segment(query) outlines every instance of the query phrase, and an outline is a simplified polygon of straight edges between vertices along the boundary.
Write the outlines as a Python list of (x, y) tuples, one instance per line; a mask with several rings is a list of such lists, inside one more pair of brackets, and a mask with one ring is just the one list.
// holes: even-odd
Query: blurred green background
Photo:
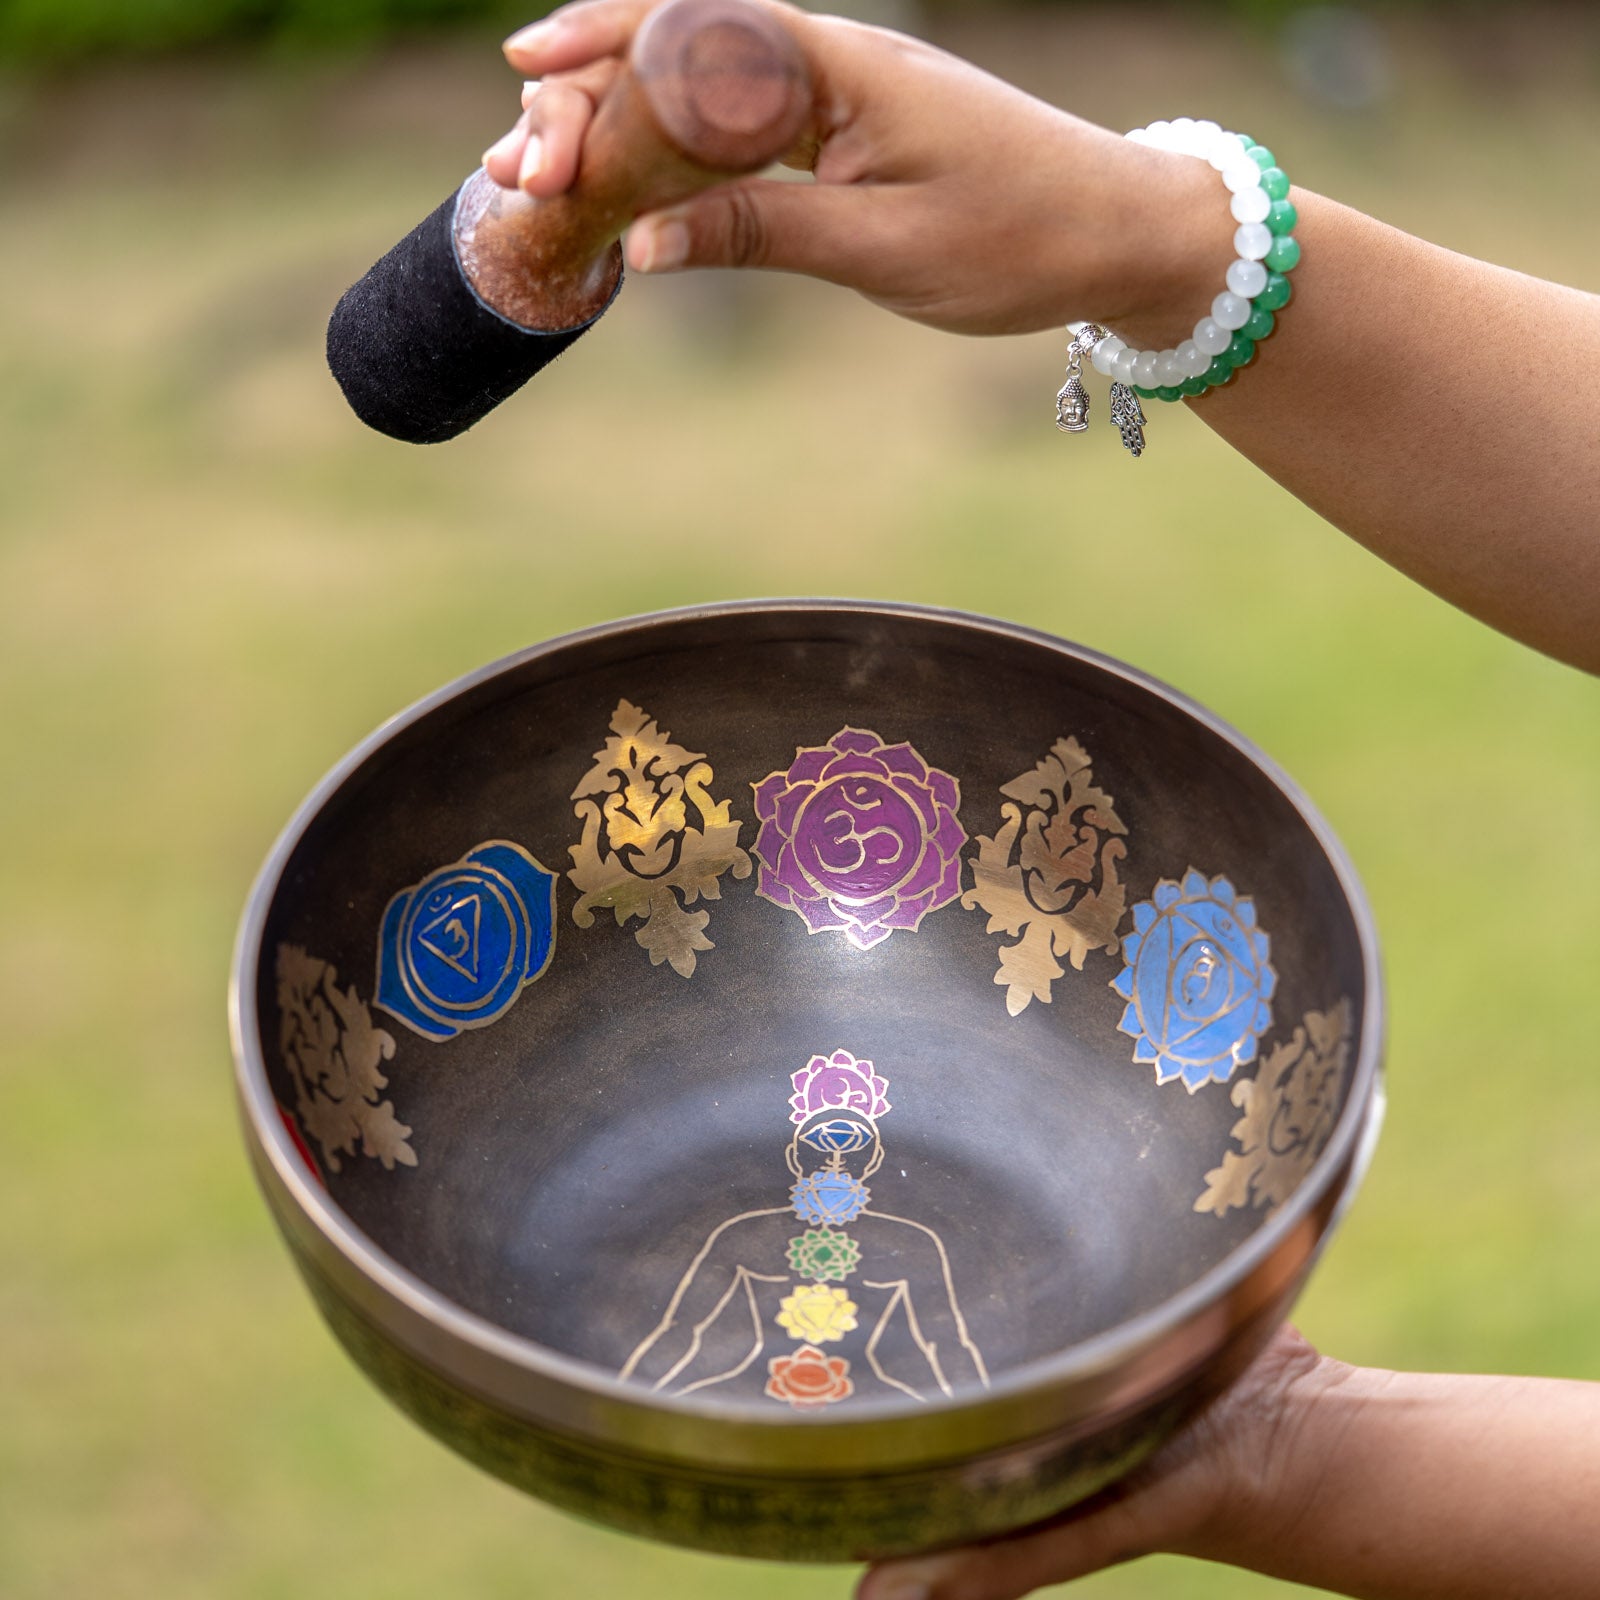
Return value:
[[(1373, 896), (1392, 982), (1391, 1118), (1368, 1188), (1298, 1314), (1311, 1337), (1355, 1362), (1600, 1377), (1600, 828), (1600, 685), (1475, 626), (1341, 538), (1189, 418), (1164, 409), (1137, 464), (1106, 427), (1066, 440), (1050, 425), (1064, 336), (965, 342), (897, 322), (834, 290), (785, 278), (641, 280), (555, 372), (455, 445), (413, 450), (362, 431), (322, 369), (322, 321), (343, 286), (445, 194), (515, 113), (516, 85), (497, 61), (498, 20), (396, 39), (351, 27), (337, 52), (272, 44), (130, 60), (131, 37), (90, 29), (72, 66), (24, 67), (19, 39), (141, 9), (10, 0), (0, 19), (0, 631), (0, 1015), (0, 1589), (11, 1600), (307, 1595), (462, 1596), (841, 1597), (854, 1574), (712, 1561), (588, 1529), (485, 1479), (415, 1431), (360, 1380), (315, 1319), (252, 1189), (234, 1123), (223, 1003), (232, 928), (254, 871), (280, 825), (324, 769), (383, 717), (458, 673), (545, 636), (625, 613), (708, 598), (819, 592), (920, 600), (1016, 618), (1124, 657), (1198, 696), (1285, 763), (1341, 832)], [(1050, 98), (1119, 127), (1190, 109), (1268, 138), (1298, 180), (1452, 246), (1593, 289), (1600, 246), (1600, 30), (1582, 11), (1300, 12), (1257, 6), (1243, 19), (1219, 9), (1045, 8), (893, 15)], [(1190, 1563), (1153, 1559), (1079, 1585), (1092, 1598), (1287, 1596), (1287, 1586)], [(1461, 330), (1482, 349), (1482, 405), (1494, 409), (1505, 350), (1488, 327)], [(263, 42), (295, 7), (234, 6)], [(225, 6), (144, 6), (180, 40), (189, 19)], [(412, 19), (484, 8), (414, 0)]]

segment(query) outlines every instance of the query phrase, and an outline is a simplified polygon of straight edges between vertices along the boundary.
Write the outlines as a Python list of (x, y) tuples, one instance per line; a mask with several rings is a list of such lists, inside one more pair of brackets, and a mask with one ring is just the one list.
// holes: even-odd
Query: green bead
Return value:
[(1274, 166), (1262, 171), (1259, 181), (1271, 200), (1276, 201), (1284, 200), (1288, 195), (1290, 184), (1286, 173), (1280, 168)]
[(1248, 147), (1246, 153), (1262, 171), (1276, 166), (1276, 161), (1271, 151), (1262, 145), (1256, 145)]
[(1255, 298), (1254, 305), (1258, 308), (1276, 312), (1289, 303), (1292, 295), (1292, 290), (1288, 279), (1280, 273), (1269, 272), (1267, 284)]
[(1179, 400), (1181, 391), (1178, 386), (1160, 386), (1155, 391), (1156, 397), (1164, 402), (1171, 403)]
[(1275, 318), (1272, 311), (1255, 304), (1248, 320), (1240, 331), (1243, 336), (1252, 341), (1258, 343), (1270, 335), (1275, 325)]
[(1241, 133), (1236, 135), (1247, 153), (1256, 146), (1257, 142), (1247, 135)]
[(1141, 398), (1150, 399), (1155, 397), (1157, 391), (1152, 387), (1148, 387), (1137, 385), (1132, 385), (1135, 394)]
[(1203, 376), (1209, 387), (1216, 387), (1225, 384), (1232, 377), (1234, 369), (1227, 360), (1225, 354), (1213, 360)]
[(1297, 266), (1301, 258), (1301, 250), (1296, 239), (1290, 235), (1276, 236), (1263, 261), (1270, 273), (1287, 273)]
[(1191, 377), (1179, 386), (1182, 393), (1193, 398), (1204, 393), (1208, 386), (1203, 377)]
[(1235, 334), (1222, 358), (1235, 368), (1249, 364), (1255, 354), (1255, 343), (1240, 332)]
[(1276, 235), (1284, 235), (1292, 232), (1298, 221), (1297, 209), (1292, 202), (1284, 199), (1274, 202), (1270, 207), (1266, 222), (1270, 231)]

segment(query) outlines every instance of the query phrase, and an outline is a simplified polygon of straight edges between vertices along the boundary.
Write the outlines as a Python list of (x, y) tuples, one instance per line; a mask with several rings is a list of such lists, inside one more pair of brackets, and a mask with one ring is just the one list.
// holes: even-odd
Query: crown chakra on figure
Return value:
[(887, 1099), (887, 1080), (875, 1073), (872, 1061), (857, 1059), (841, 1048), (828, 1056), (814, 1055), (803, 1068), (791, 1075), (795, 1092), (790, 1100), (793, 1123), (802, 1124), (820, 1112), (834, 1110), (852, 1113), (875, 1120), (892, 1109)]

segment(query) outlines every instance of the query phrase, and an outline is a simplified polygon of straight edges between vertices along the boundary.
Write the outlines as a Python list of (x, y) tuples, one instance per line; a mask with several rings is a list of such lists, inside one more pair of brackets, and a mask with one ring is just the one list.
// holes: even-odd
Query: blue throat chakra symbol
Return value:
[(506, 841), (490, 841), (391, 899), (381, 922), (375, 1004), (427, 1039), (443, 1041), (495, 1021), (548, 966), (554, 946), (555, 876), (519, 846)]
[(1191, 1094), (1209, 1081), (1227, 1082), (1239, 1067), (1255, 1059), (1259, 1036), (1270, 1026), (1277, 975), (1269, 964), (1270, 939), (1257, 928), (1254, 903), (1239, 896), (1226, 877), (1210, 879), (1191, 867), (1180, 884), (1165, 879), (1157, 885), (1151, 901), (1134, 906), (1135, 931), (1123, 940), (1122, 952), (1127, 964), (1110, 986), (1128, 1002), (1118, 1029), (1136, 1039), (1133, 1061), (1154, 1064), (1158, 1084), (1180, 1077)]
[(814, 1171), (791, 1187), (791, 1203), (797, 1215), (810, 1226), (836, 1225), (852, 1221), (865, 1209), (870, 1199), (870, 1193), (865, 1184), (847, 1172), (826, 1170)]

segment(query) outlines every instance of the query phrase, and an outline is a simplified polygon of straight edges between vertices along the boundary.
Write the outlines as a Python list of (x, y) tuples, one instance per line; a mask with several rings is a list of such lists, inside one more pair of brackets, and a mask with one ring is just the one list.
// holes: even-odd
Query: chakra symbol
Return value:
[(1154, 1064), (1158, 1084), (1179, 1076), (1191, 1093), (1209, 1081), (1226, 1082), (1238, 1067), (1255, 1059), (1259, 1035), (1269, 1026), (1277, 976), (1269, 963), (1269, 937), (1256, 928), (1253, 902), (1239, 896), (1225, 876), (1209, 880), (1191, 867), (1180, 884), (1165, 879), (1158, 884), (1151, 901), (1134, 906), (1135, 931), (1121, 941), (1127, 965), (1110, 986), (1128, 1002), (1118, 1029), (1137, 1039), (1133, 1061)]
[(830, 1357), (808, 1343), (792, 1355), (773, 1358), (768, 1364), (769, 1377), (765, 1390), (767, 1397), (788, 1402), (795, 1410), (812, 1409), (848, 1398), (854, 1391), (854, 1385), (849, 1376), (850, 1362), (842, 1357)]
[(806, 1176), (791, 1187), (791, 1205), (801, 1220), (813, 1226), (848, 1223), (860, 1215), (870, 1201), (870, 1192), (865, 1184), (847, 1172), (823, 1169)]
[(380, 924), (376, 1004), (426, 1038), (441, 1041), (496, 1020), (549, 965), (554, 943), (555, 877), (517, 844), (493, 840), (392, 898)]
[(822, 1284), (807, 1284), (799, 1287), (781, 1300), (776, 1320), (793, 1337), (808, 1343), (822, 1343), (838, 1340), (857, 1327), (857, 1307), (844, 1288), (830, 1288)]
[(961, 851), (968, 837), (958, 821), (959, 787), (954, 777), (927, 764), (908, 743), (886, 745), (876, 733), (846, 727), (825, 746), (800, 748), (792, 765), (755, 785), (755, 808), (761, 825), (754, 849), (762, 864), (757, 894), (800, 914), (810, 932), (839, 929), (857, 948), (868, 949), (898, 929), (915, 930), (927, 913), (948, 904), (960, 893)]
[(828, 1057), (813, 1055), (804, 1067), (791, 1075), (794, 1092), (790, 1099), (793, 1123), (802, 1124), (819, 1112), (836, 1110), (856, 1112), (876, 1120), (892, 1109), (887, 1099), (887, 1081), (875, 1072), (872, 1061), (857, 1058), (841, 1048)]
[(794, 1273), (823, 1282), (846, 1279), (855, 1269), (860, 1261), (860, 1247), (847, 1235), (828, 1228), (817, 1228), (793, 1238), (788, 1243), (788, 1262)]
[(826, 1153), (849, 1154), (866, 1147), (872, 1138), (871, 1131), (860, 1122), (841, 1118), (821, 1123), (799, 1135), (801, 1142)]

